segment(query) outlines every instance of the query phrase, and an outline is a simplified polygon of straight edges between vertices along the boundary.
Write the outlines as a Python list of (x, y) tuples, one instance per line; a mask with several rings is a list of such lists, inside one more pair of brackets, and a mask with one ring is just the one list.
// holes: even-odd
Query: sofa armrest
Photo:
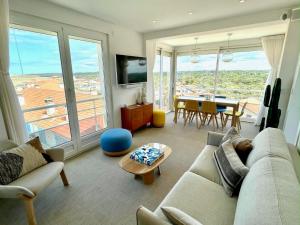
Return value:
[(52, 158), (52, 160), (56, 161), (60, 161), (63, 162), (64, 160), (64, 149), (60, 148), (52, 148), (50, 149), (46, 149), (47, 154)]
[(208, 145), (219, 146), (224, 135), (225, 134), (214, 132), (209, 131), (208, 134), (207, 143)]
[(0, 198), (18, 198), (25, 195), (25, 196), (33, 198), (34, 196), (35, 198), (35, 194), (28, 189), (24, 187), (19, 186), (1, 185), (0, 186)]
[(171, 225), (171, 224), (163, 220), (154, 214), (153, 212), (142, 206), (140, 206), (137, 211), (136, 213), (136, 217), (137, 225)]

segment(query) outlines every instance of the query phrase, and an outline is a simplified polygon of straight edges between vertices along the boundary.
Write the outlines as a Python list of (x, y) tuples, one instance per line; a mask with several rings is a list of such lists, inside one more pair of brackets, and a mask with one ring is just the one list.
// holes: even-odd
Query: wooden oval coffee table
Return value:
[(135, 175), (136, 176), (142, 176), (145, 185), (146, 184), (152, 184), (154, 180), (154, 171), (157, 167), (158, 171), (158, 175), (160, 175), (160, 167), (159, 169), (160, 164), (164, 162), (169, 156), (172, 152), (171, 148), (168, 146), (163, 144), (157, 143), (149, 143), (147, 145), (160, 149), (164, 150), (164, 155), (160, 158), (154, 163), (150, 166), (143, 164), (139, 163), (132, 159), (130, 159), (130, 154), (132, 153), (129, 153), (122, 158), (119, 163), (120, 167), (126, 171)]

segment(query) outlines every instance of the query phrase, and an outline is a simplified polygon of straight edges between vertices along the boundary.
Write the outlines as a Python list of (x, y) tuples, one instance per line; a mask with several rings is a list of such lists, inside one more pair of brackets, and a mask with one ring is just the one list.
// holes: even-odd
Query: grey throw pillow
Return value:
[(23, 167), (23, 157), (20, 156), (16, 154), (10, 153), (0, 153), (0, 184), (2, 185), (6, 185), (12, 182), (17, 179), (20, 175)]
[(202, 225), (199, 221), (190, 216), (184, 212), (174, 207), (161, 207), (162, 210), (165, 215), (170, 221), (172, 224), (177, 225)]
[(238, 155), (237, 154), (231, 142), (228, 140), (219, 147), (214, 153), (214, 160), (224, 188), (226, 193), (230, 196), (234, 195), (233, 194), (238, 192), (241, 184), (244, 178), (247, 174), (249, 170), (242, 162)]

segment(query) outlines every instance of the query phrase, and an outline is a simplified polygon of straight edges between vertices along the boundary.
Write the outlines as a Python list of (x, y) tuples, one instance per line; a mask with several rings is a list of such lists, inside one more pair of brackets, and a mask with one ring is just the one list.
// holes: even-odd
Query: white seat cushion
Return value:
[(244, 180), (241, 187), (236, 210), (234, 225), (256, 225), (260, 224), (267, 225), (300, 225), (300, 187), (292, 164), (286, 159), (276, 157), (265, 157), (255, 163), (251, 168), (248, 174)]
[(160, 208), (162, 206), (169, 206), (177, 208), (181, 210), (197, 220), (201, 223), (207, 225), (214, 225), (219, 224), (226, 225), (233, 224), (234, 217), (237, 199), (228, 197), (224, 191), (222, 186), (217, 184), (191, 172), (186, 172), (180, 179), (155, 211), (154, 213), (166, 221), (169, 221), (165, 216)]
[(250, 168), (253, 164), (264, 157), (268, 156), (273, 157), (278, 157), (286, 159), (292, 162), (291, 156), (290, 156), (287, 143), (286, 144), (285, 138), (281, 130), (279, 129), (272, 128), (269, 128), (265, 129), (261, 132), (254, 138), (252, 143), (254, 147), (253, 148), (248, 157), (246, 164), (246, 166)]
[(8, 185), (17, 186), (19, 186), (27, 188), (35, 194), (36, 194), (46, 187), (59, 175), (62, 170), (64, 166), (64, 162), (51, 162), (39, 168), (34, 170), (27, 174), (19, 178), (13, 182)]
[(206, 145), (204, 149), (201, 152), (190, 168), (189, 171), (208, 179), (209, 180), (215, 183), (222, 185), (221, 179), (216, 167), (213, 156), (214, 151), (218, 149), (218, 147), (210, 145)]

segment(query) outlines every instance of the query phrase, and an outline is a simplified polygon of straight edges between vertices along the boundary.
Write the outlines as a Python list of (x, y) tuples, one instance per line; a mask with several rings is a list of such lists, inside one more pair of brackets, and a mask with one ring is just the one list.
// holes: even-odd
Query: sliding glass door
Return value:
[(106, 36), (98, 33), (86, 32), (73, 28), (61, 30), (54, 32), (26, 27), (12, 26), (10, 30), (10, 73), (23, 111), (26, 124), (26, 128), (31, 137), (39, 136), (45, 148), (63, 145), (68, 146), (73, 150), (79, 150), (83, 147), (85, 140), (93, 138), (96, 140), (96, 136), (104, 129), (108, 126), (105, 85), (105, 76), (104, 61), (106, 49)]
[(159, 108), (167, 112), (171, 111), (170, 110), (171, 90), (171, 54), (166, 52), (162, 52), (160, 50), (156, 56), (153, 74), (154, 82), (154, 104), (156, 108)]
[(104, 75), (102, 57), (102, 50), (101, 41), (90, 40), (71, 36), (69, 39), (69, 44), (72, 66), (72, 71), (76, 101), (76, 105), (78, 117), (79, 129), (81, 137), (88, 135), (101, 130), (107, 127), (104, 81)]
[(21, 107), (23, 111), (27, 130), (30, 136), (39, 136), (45, 147), (51, 147), (67, 143), (72, 141), (68, 116), (64, 80), (62, 73), (61, 60), (59, 50), (58, 38), (57, 33), (38, 30), (27, 30), (19, 28), (10, 28), (10, 74), (18, 96)]

